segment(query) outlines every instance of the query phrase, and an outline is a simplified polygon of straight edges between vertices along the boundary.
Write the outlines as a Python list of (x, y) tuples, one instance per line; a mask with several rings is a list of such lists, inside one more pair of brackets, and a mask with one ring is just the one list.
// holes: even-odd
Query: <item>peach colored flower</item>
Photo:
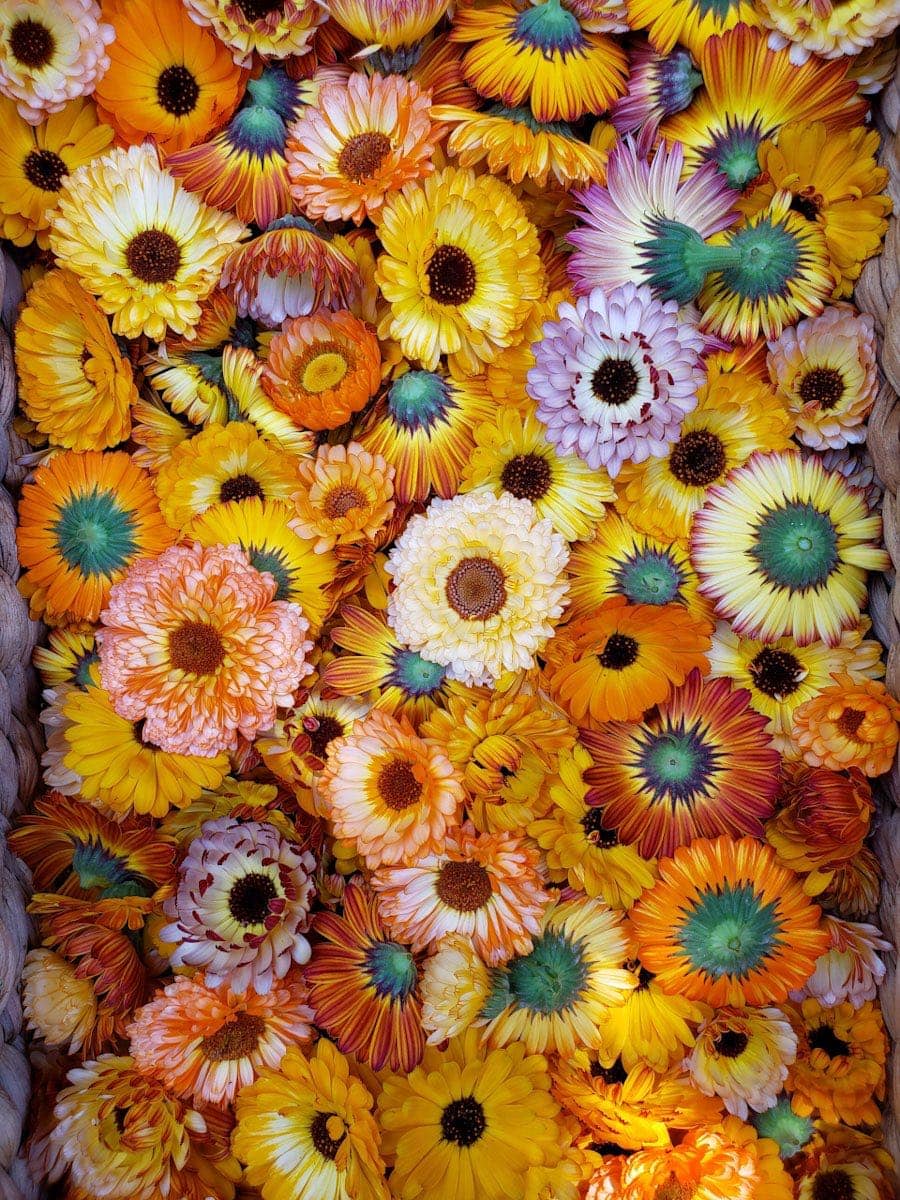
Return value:
[(221, 751), (237, 748), (239, 737), (250, 739), (273, 722), (277, 706), (290, 706), (299, 683), (312, 669), (305, 659), (313, 647), (306, 635), (309, 625), (298, 604), (274, 600), (278, 584), (269, 573), (257, 571), (239, 546), (174, 546), (157, 558), (138, 560), (119, 584), (112, 588), (99, 632), (101, 681), (120, 717), (145, 721), (145, 736), (166, 751), (212, 757)]
[(900, 704), (887, 691), (883, 683), (873, 680), (856, 682), (847, 674), (836, 674), (834, 686), (827, 688), (798, 708), (794, 715), (794, 735), (805, 762), (812, 766), (824, 766), (839, 771), (855, 766), (871, 777), (885, 773), (893, 762), (900, 736)]
[(393, 490), (394, 468), (380, 455), (370, 453), (355, 441), (346, 445), (320, 446), (316, 458), (299, 462), (298, 473), (302, 487), (293, 497), (299, 515), (289, 523), (296, 533), (305, 539), (315, 539), (316, 553), (324, 553), (337, 544), (345, 544), (373, 538), (394, 513)]

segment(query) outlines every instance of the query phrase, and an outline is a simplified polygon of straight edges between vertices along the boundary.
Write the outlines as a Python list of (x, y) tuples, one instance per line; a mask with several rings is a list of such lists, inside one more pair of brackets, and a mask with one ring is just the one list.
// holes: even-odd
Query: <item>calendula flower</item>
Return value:
[(879, 954), (891, 948), (877, 927), (871, 924), (850, 922), (825, 914), (822, 924), (830, 938), (829, 948), (817, 961), (813, 972), (803, 989), (802, 995), (814, 998), (824, 1007), (834, 1007), (847, 1001), (856, 1008), (876, 999), (877, 990), (885, 978), (886, 966)]
[[(651, 973), (633, 958), (625, 963), (635, 983), (634, 989), (622, 994), (616, 1003), (610, 1007), (603, 1021), (601, 1041), (597, 1054), (600, 1061), (591, 1073), (602, 1079), (610, 1072), (610, 1082), (619, 1071), (637, 1072), (644, 1085), (636, 1090), (638, 1096), (645, 1092), (648, 1072), (667, 1072), (695, 1042), (694, 1028), (703, 1018), (707, 1010), (694, 1000), (665, 990)], [(694, 1111), (692, 1124), (711, 1113), (708, 1105)], [(687, 1082), (682, 1076), (678, 1090), (682, 1092)], [(679, 1085), (678, 1071), (670, 1083)], [(655, 1122), (657, 1136), (661, 1132)]]
[(558, 710), (527, 690), (477, 697), (457, 685), (448, 695), (445, 708), (434, 711), (420, 729), (423, 736), (438, 741), (461, 774), (466, 789), (468, 814), (477, 828), (486, 832), (517, 831), (548, 810), (550, 785), (554, 780), (561, 751), (573, 748), (576, 731)]
[(328, 749), (332, 741), (349, 733), (356, 721), (363, 717), (370, 707), (366, 704), (340, 697), (326, 699), (317, 688), (285, 715), (278, 714), (271, 728), (257, 737), (253, 746), (273, 775), (292, 788), (311, 786), (326, 764)]
[(584, 772), (594, 764), (591, 756), (581, 744), (576, 745), (559, 753), (557, 777), (549, 786), (550, 805), (544, 816), (532, 821), (527, 828), (528, 835), (541, 847), (552, 879), (560, 882), (567, 880), (571, 888), (601, 899), (612, 908), (627, 909), (655, 879), (654, 862), (641, 857), (635, 847), (620, 842), (615, 832), (602, 824), (603, 809), (587, 803), (588, 784), (584, 781)]
[(521, 1043), (492, 1050), (480, 1046), (477, 1031), (470, 1031), (451, 1041), (444, 1051), (427, 1046), (421, 1066), (407, 1076), (387, 1076), (377, 1103), (385, 1153), (393, 1163), (391, 1190), (397, 1196), (429, 1195), (434, 1200), (502, 1200), (514, 1196), (524, 1196), (530, 1167), (555, 1166), (560, 1157), (557, 1106), (551, 1095), (548, 1062), (541, 1054), (529, 1054)]
[(856, 622), (865, 597), (865, 571), (884, 569), (887, 559), (877, 545), (880, 529), (880, 517), (869, 514), (861, 494), (847, 486), (839, 474), (826, 471), (818, 461), (803, 459), (796, 453), (755, 454), (722, 484), (713, 486), (702, 509), (695, 515), (692, 533), (691, 559), (701, 578), (701, 590), (715, 601), (718, 615), (731, 621), (738, 633), (769, 642), (788, 635), (802, 646), (818, 639), (831, 646), (839, 642), (842, 631)]
[(75, 100), (37, 125), (21, 118), (12, 99), (1, 98), (0, 103), (0, 119), (6, 134), (0, 154), (0, 233), (17, 245), (25, 246), (36, 240), (39, 247), (47, 248), (50, 216), (56, 206), (63, 181), (74, 170), (102, 154), (113, 141), (113, 130), (99, 120), (93, 104), (88, 100)]
[(286, 149), (291, 192), (299, 207), (312, 219), (352, 221), (359, 226), (366, 217), (376, 221), (388, 196), (408, 183), (432, 172), (436, 138), (430, 115), (430, 94), (402, 75), (352, 74), (345, 84), (323, 84), (314, 102), (306, 106), (291, 127)]
[(651, 47), (640, 47), (632, 52), (629, 59), (630, 68), (627, 93), (613, 104), (610, 115), (613, 126), (620, 135), (637, 133), (645, 125), (653, 129), (666, 117), (687, 108), (702, 80), (687, 49), (672, 45), (668, 51), (659, 52)]
[(588, 113), (603, 113), (624, 90), (628, 64), (620, 46), (608, 35), (586, 29), (586, 23), (572, 7), (564, 7), (560, 0), (543, 0), (521, 11), (506, 1), (479, 8), (467, 7), (458, 10), (449, 36), (453, 41), (472, 43), (462, 63), (466, 79), (479, 93), (508, 105), (528, 105), (538, 121), (576, 120)]
[(512, 406), (498, 409), (491, 420), (476, 427), (474, 448), (463, 473), (460, 492), (489, 488), (495, 496), (504, 493), (531, 501), (538, 516), (550, 520), (554, 528), (570, 541), (590, 537), (596, 525), (605, 516), (606, 506), (616, 497), (613, 487), (602, 471), (592, 470), (584, 460), (574, 455), (558, 454), (547, 437), (545, 428), (532, 412), (522, 412)]
[(471, 493), (447, 501), (434, 499), (425, 515), (413, 516), (390, 552), (386, 566), (394, 585), (388, 603), (388, 622), (406, 645), (447, 668), (449, 677), (465, 682), (487, 683), (507, 671), (529, 667), (552, 633), (551, 621), (561, 614), (566, 590), (562, 572), (569, 554), (564, 541), (547, 520), (539, 520), (530, 501), (505, 494)]
[(900, 737), (900, 705), (878, 680), (855, 681), (848, 675), (841, 673), (833, 675), (833, 683), (797, 709), (794, 715), (795, 736), (805, 762), (814, 767), (825, 766), (833, 770), (843, 770), (850, 766), (858, 767), (867, 777), (885, 774), (893, 762)]
[(894, 1185), (891, 1177), (894, 1171), (893, 1159), (882, 1143), (879, 1130), (867, 1132), (842, 1126), (824, 1127), (803, 1148), (804, 1154), (791, 1165), (797, 1184), (799, 1200), (814, 1200), (816, 1191), (840, 1195), (841, 1190), (852, 1200), (861, 1200), (866, 1196), (888, 1197)]
[(607, 164), (605, 185), (594, 184), (574, 197), (581, 206), (574, 211), (578, 224), (566, 237), (575, 248), (566, 267), (576, 294), (585, 296), (598, 286), (608, 291), (627, 284), (647, 282), (649, 274), (641, 246), (655, 233), (657, 217), (689, 227), (705, 239), (733, 224), (737, 215), (733, 208), (737, 196), (713, 162), (685, 173), (684, 150), (678, 142), (661, 146), (650, 159), (643, 147), (626, 137), (611, 149)]
[(64, 1047), (73, 1055), (81, 1048), (94, 1024), (97, 1012), (97, 1001), (89, 979), (79, 976), (75, 967), (64, 958), (50, 950), (36, 947), (27, 953), (21, 974), (23, 1014), (30, 1030), (49, 1045)]
[(656, 974), (663, 989), (714, 1005), (778, 1004), (807, 979), (817, 958), (827, 948), (827, 937), (818, 924), (819, 909), (806, 898), (796, 876), (779, 863), (772, 848), (751, 838), (699, 839), (676, 850), (673, 858), (659, 860), (659, 882), (643, 893), (630, 914), (642, 964)]
[(676, 42), (688, 47), (694, 57), (699, 57), (709, 38), (733, 29), (739, 24), (753, 28), (759, 26), (760, 22), (757, 12), (750, 0), (729, 0), (711, 9), (698, 0), (676, 0), (670, 5), (657, 0), (628, 0), (628, 17), (632, 28), (645, 29), (652, 48), (661, 55), (670, 55), (674, 50), (677, 54)]
[(857, 313), (848, 306), (835, 305), (827, 307), (821, 315), (807, 319), (783, 331), (780, 337), (769, 345), (767, 364), (773, 385), (786, 397), (797, 422), (797, 438), (805, 445), (820, 451), (863, 441), (865, 437), (865, 420), (875, 401), (878, 385), (875, 355), (874, 322), (870, 315)]
[(810, 767), (800, 764), (785, 764), (779, 809), (766, 825), (766, 837), (783, 861), (799, 873), (824, 873), (826, 882), (831, 870), (854, 859), (862, 852), (874, 809), (871, 787), (863, 774), (856, 767), (840, 773), (824, 767)]
[(379, 710), (373, 710), (346, 735), (330, 743), (325, 769), (319, 777), (318, 788), (324, 810), (338, 837), (353, 841), (369, 867), (410, 861), (422, 853), (439, 850), (448, 829), (457, 824), (464, 797), (460, 776), (436, 741), (419, 738), (405, 718), (396, 719)]
[[(820, 0), (817, 4), (799, 9), (789, 0), (762, 0), (759, 9), (759, 18), (762, 24), (773, 31), (770, 35), (770, 44), (790, 51), (791, 61), (801, 63), (806, 61), (811, 54), (827, 59), (858, 55), (860, 51), (877, 43), (878, 39), (888, 38), (896, 26), (892, 5), (884, 0), (865, 0), (850, 13), (831, 0)], [(852, 57), (843, 61), (853, 62)]]
[(707, 654), (710, 644), (710, 625), (696, 619), (683, 605), (630, 605), (622, 596), (609, 599), (589, 617), (583, 617), (559, 630), (545, 652), (546, 662), (544, 677), (550, 694), (576, 723), (596, 726), (608, 721), (640, 720), (645, 711), (666, 700), (674, 688), (682, 685), (692, 670), (708, 671)]
[(541, 915), (551, 898), (544, 891), (537, 850), (523, 839), (510, 833), (478, 833), (468, 821), (456, 831), (448, 831), (441, 850), (416, 859), (407, 865), (381, 867), (372, 874), (372, 886), (378, 898), (379, 911), (388, 928), (413, 950), (432, 949), (450, 932), (470, 936), (477, 954), (489, 965), (498, 965), (516, 954), (527, 953), (540, 926)]
[(78, 277), (84, 288), (95, 295), (101, 309), (112, 316), (112, 332), (129, 337), (145, 335), (161, 340), (168, 328), (186, 335), (200, 314), (199, 302), (210, 293), (233, 246), (245, 235), (242, 225), (232, 217), (208, 207), (182, 188), (160, 165), (153, 145), (134, 145), (126, 149), (115, 149), (78, 168), (62, 182), (58, 205), (51, 216), (50, 245), (56, 257)]
[(685, 1063), (697, 1087), (705, 1093), (721, 1095), (729, 1112), (746, 1120), (750, 1109), (761, 1112), (772, 1106), (781, 1091), (797, 1051), (797, 1038), (788, 1019), (778, 1008), (751, 1008), (718, 1008), (714, 1015), (699, 1026), (695, 1043)]
[(96, 621), (113, 585), (144, 555), (160, 554), (175, 538), (175, 532), (162, 519), (149, 476), (132, 462), (127, 453), (65, 452), (58, 454), (36, 471), (32, 482), (25, 485), (19, 505), (18, 554), (24, 573), (18, 587), (30, 601), (31, 614), (56, 625), (77, 621)]
[(772, 813), (778, 789), (780, 757), (765, 732), (765, 719), (749, 708), (747, 691), (733, 689), (728, 679), (704, 681), (696, 668), (666, 702), (649, 711), (639, 724), (611, 723), (582, 731), (581, 739), (595, 762), (585, 773), (588, 803), (602, 808), (601, 826), (614, 830), (621, 841), (635, 844), (644, 855), (670, 854), (696, 837), (724, 834), (762, 836), (763, 822)]
[(692, 168), (705, 161), (717, 165), (733, 188), (742, 189), (759, 174), (758, 149), (763, 140), (775, 138), (782, 126), (795, 121), (822, 121), (830, 133), (850, 129), (864, 122), (867, 102), (857, 94), (855, 82), (848, 77), (849, 60), (827, 63), (816, 57), (796, 67), (787, 51), (770, 48), (765, 31), (744, 23), (717, 36), (709, 37), (699, 49), (698, 62), (704, 85), (687, 108), (663, 120), (659, 132), (667, 141), (683, 143), (685, 160)]
[(289, 214), (272, 220), (261, 234), (242, 246), (228, 252), (222, 265), (220, 284), (234, 302), (240, 315), (250, 317), (274, 329), (289, 317), (307, 316), (319, 308), (345, 308), (359, 284), (358, 271), (348, 243), (340, 237), (329, 238), (304, 218)]
[(243, 101), (229, 123), (209, 140), (166, 155), (167, 170), (212, 207), (231, 209), (242, 222), (265, 228), (273, 221), (288, 214), (293, 206), (285, 154), (288, 123), (298, 116), (309, 93), (309, 85), (291, 79), (283, 68), (270, 62), (259, 77), (249, 79)]
[(129, 1057), (108, 1054), (69, 1071), (69, 1085), (61, 1090), (55, 1103), (52, 1145), (62, 1164), (69, 1167), (72, 1184), (85, 1195), (101, 1195), (112, 1200), (152, 1200), (157, 1196), (183, 1196), (187, 1200), (199, 1200), (207, 1194), (231, 1195), (241, 1170), (228, 1145), (229, 1124), (207, 1112), (202, 1114), (171, 1095), (159, 1081), (144, 1076)]
[(887, 1041), (880, 1009), (868, 1001), (856, 1009), (849, 1001), (830, 1008), (809, 997), (791, 1012), (799, 1038), (798, 1056), (790, 1071), (787, 1085), (794, 1109), (803, 1116), (818, 1112), (824, 1122), (875, 1125), (881, 1119), (876, 1101), (884, 1096)]
[(297, 685), (312, 670), (305, 659), (313, 645), (305, 636), (310, 624), (294, 602), (274, 600), (277, 585), (272, 575), (255, 570), (245, 552), (235, 545), (203, 547), (198, 544), (174, 547), (156, 559), (140, 559), (110, 593), (100, 634), (100, 675), (119, 716), (145, 722), (146, 735), (166, 751), (210, 756), (236, 747), (238, 735), (250, 738), (273, 721), (277, 705), (289, 705)]
[(836, 131), (828, 128), (821, 120), (785, 124), (775, 139), (762, 142), (757, 151), (761, 175), (738, 206), (745, 214), (752, 214), (767, 206), (780, 188), (791, 194), (793, 210), (822, 229), (830, 262), (838, 276), (834, 296), (849, 296), (865, 260), (878, 253), (887, 225), (886, 218), (892, 208), (890, 198), (883, 192), (888, 172), (876, 164), (879, 135), (860, 126)]
[(186, 0), (187, 13), (199, 26), (209, 26), (218, 40), (231, 50), (236, 63), (251, 66), (255, 52), (267, 59), (279, 59), (302, 54), (307, 50), (317, 30), (327, 19), (327, 13), (311, 0), (285, 0), (276, 4), (261, 0), (250, 0), (246, 3), (233, 4), (225, 0)]
[(402, 62), (404, 52), (416, 51), (449, 7), (449, 0), (329, 0), (329, 13), (334, 20), (367, 48), (382, 49), (388, 59), (394, 55)]
[(468, 1028), (484, 1024), (486, 1019), (482, 1014), (490, 996), (492, 987), (492, 973), (476, 952), (470, 938), (461, 934), (452, 933), (446, 935), (423, 965), (421, 986), (422, 996), (422, 1021), (429, 1045), (439, 1045), (448, 1039), (464, 1033)]
[(128, 438), (131, 428), (131, 404), (138, 398), (131, 363), (121, 353), (102, 312), (69, 271), (52, 270), (30, 288), (16, 326), (16, 364), (20, 398), (25, 414), (54, 445), (78, 451), (100, 450), (117, 445)]
[(838, 864), (831, 874), (831, 880), (821, 895), (822, 903), (834, 910), (842, 917), (849, 919), (863, 919), (877, 909), (879, 901), (881, 869), (877, 858), (868, 846), (864, 846), (853, 859)]
[(114, 39), (115, 33), (111, 25), (101, 20), (101, 7), (95, 0), (4, 0), (0, 13), (0, 93), (14, 100), (21, 116), (31, 124), (38, 125), (47, 115), (62, 111), (68, 101), (91, 93), (110, 64), (106, 48)]
[(174, 529), (183, 530), (198, 516), (217, 504), (241, 503), (254, 497), (264, 500), (289, 500), (296, 486), (296, 464), (259, 436), (253, 425), (247, 422), (231, 421), (227, 425), (209, 424), (194, 437), (179, 444), (156, 474), (155, 486), (164, 518)]
[(138, 1009), (128, 1030), (130, 1052), (138, 1069), (148, 1076), (159, 1078), (172, 1094), (200, 1104), (229, 1105), (242, 1088), (253, 1082), (263, 1068), (277, 1069), (289, 1045), (310, 1041), (312, 1035), (311, 1022), (313, 1016), (298, 972), (289, 974), (264, 995), (252, 990), (237, 996), (227, 981), (211, 987), (200, 972), (192, 977), (178, 976), (149, 1003)]
[(520, 1040), (531, 1052), (569, 1054), (578, 1046), (597, 1049), (602, 1043), (602, 1029), (607, 1011), (616, 1006), (637, 986), (637, 979), (624, 967), (631, 939), (622, 916), (595, 899), (581, 898), (558, 902), (544, 913), (541, 932), (535, 937), (531, 950), (508, 961), (495, 975), (492, 992), (485, 1009), (490, 1018), (485, 1037), (494, 1045), (505, 1045)]
[(172, 943), (171, 964), (202, 967), (210, 987), (227, 982), (234, 992), (243, 993), (251, 989), (265, 996), (286, 976), (293, 963), (306, 963), (311, 951), (304, 933), (308, 930), (314, 856), (285, 840), (271, 824), (258, 821), (241, 821), (225, 817), (205, 822), (180, 866), (177, 888), (163, 906), (169, 922), (160, 932), (161, 939)]
[(640, 461), (663, 454), (676, 436), (683, 417), (696, 405), (696, 392), (704, 376), (700, 356), (704, 344), (695, 326), (680, 318), (675, 303), (660, 304), (646, 287), (628, 283), (607, 293), (599, 286), (573, 304), (561, 303), (555, 321), (544, 324), (542, 339), (535, 348), (535, 364), (527, 374), (527, 392), (537, 403), (537, 415), (546, 427), (548, 438), (561, 453), (580, 455), (592, 469), (604, 468), (615, 478), (626, 460)]
[(150, 134), (163, 153), (181, 150), (202, 140), (231, 116), (240, 100), (246, 75), (234, 63), (226, 47), (207, 30), (192, 21), (181, 0), (106, 0), (104, 11), (116, 33), (108, 52), (110, 64), (93, 92), (101, 117), (117, 131), (123, 143), (137, 144)]
[(466, 373), (476, 374), (504, 348), (510, 345), (527, 315), (529, 304), (543, 295), (544, 277), (536, 231), (510, 188), (495, 178), (450, 166), (389, 196), (380, 212), (379, 236), (383, 249), (376, 270), (376, 281), (390, 307), (379, 332), (398, 341), (405, 355), (433, 372), (442, 353)]
[(363, 420), (357, 440), (369, 451), (382, 456), (395, 470), (394, 484), (396, 499), (402, 503), (426, 500), (431, 492), (444, 499), (451, 499), (460, 488), (464, 469), (473, 457), (476, 427), (494, 414), (494, 403), (482, 380), (476, 379), (454, 379), (439, 372), (410, 369), (397, 374)]
[(236, 1101), (237, 1126), (233, 1138), (234, 1151), (247, 1164), (246, 1181), (261, 1188), (264, 1200), (291, 1200), (302, 1187), (323, 1196), (353, 1196), (355, 1200), (388, 1200), (389, 1194), (383, 1178), (384, 1166), (379, 1153), (379, 1131), (372, 1114), (373, 1096), (350, 1069), (350, 1063), (327, 1039), (321, 1038), (308, 1058), (295, 1047), (288, 1048), (278, 1071), (264, 1070), (255, 1082), (242, 1090)]
[(448, 153), (457, 158), (460, 166), (468, 168), (486, 162), (491, 173), (505, 176), (513, 185), (528, 179), (541, 188), (546, 187), (549, 180), (566, 189), (577, 185), (585, 186), (594, 180), (603, 178), (609, 150), (616, 140), (613, 125), (604, 125), (590, 144), (580, 140), (568, 123), (561, 121), (537, 121), (527, 105), (515, 107), (495, 103), (484, 113), (446, 103), (431, 107), (432, 120), (453, 127), (445, 145)]
[(275, 406), (299, 424), (313, 430), (331, 429), (341, 425), (364, 406), (377, 389), (380, 381), (380, 354), (377, 340), (370, 327), (346, 309), (333, 313), (324, 311), (286, 321), (281, 330), (272, 339), (262, 377), (263, 388)]
[(343, 915), (323, 911), (315, 916), (313, 928), (323, 941), (317, 942), (304, 972), (317, 1025), (329, 1033), (343, 1052), (355, 1055), (375, 1070), (412, 1071), (421, 1059), (424, 1045), (418, 963), (409, 947), (394, 939), (385, 925), (380, 908), (372, 894), (358, 882), (349, 883), (342, 897)]
[(372, 540), (394, 513), (393, 490), (394, 469), (379, 455), (373, 455), (355, 441), (345, 445), (320, 447), (316, 457), (299, 464), (297, 471), (300, 486), (293, 495), (296, 514), (290, 524), (300, 535), (314, 541), (316, 552), (324, 552), (339, 544), (353, 543), (367, 538)]

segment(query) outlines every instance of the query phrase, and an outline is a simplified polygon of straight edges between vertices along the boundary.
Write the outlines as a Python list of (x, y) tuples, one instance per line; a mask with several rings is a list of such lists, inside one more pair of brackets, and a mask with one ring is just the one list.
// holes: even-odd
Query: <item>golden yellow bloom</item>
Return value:
[(30, 1029), (50, 1045), (66, 1047), (73, 1054), (79, 1050), (92, 1027), (97, 1013), (97, 1002), (90, 980), (77, 975), (73, 965), (50, 949), (37, 948), (28, 952), (22, 972), (22, 1004), (25, 1017)]

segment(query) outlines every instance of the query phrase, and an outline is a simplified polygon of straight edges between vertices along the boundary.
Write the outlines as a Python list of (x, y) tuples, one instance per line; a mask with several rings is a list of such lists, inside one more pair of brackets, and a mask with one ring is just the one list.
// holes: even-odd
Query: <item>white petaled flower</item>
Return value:
[(242, 822), (225, 817), (205, 822), (181, 866), (176, 894), (164, 904), (170, 922), (161, 931), (161, 940), (177, 944), (171, 958), (172, 965), (203, 967), (210, 987), (227, 981), (236, 994), (251, 988), (266, 995), (275, 980), (283, 979), (293, 963), (303, 964), (310, 958), (310, 945), (303, 934), (308, 928), (315, 859), (284, 839), (274, 827), (262, 822)]
[(535, 363), (527, 375), (527, 392), (537, 403), (537, 416), (546, 426), (548, 438), (561, 453), (576, 453), (594, 469), (605, 468), (614, 478), (625, 461), (642, 462), (649, 457), (662, 457), (678, 436), (683, 417), (697, 405), (697, 391), (706, 375), (701, 356), (705, 341), (694, 323), (681, 317), (676, 303), (656, 300), (648, 286), (627, 283), (606, 293), (600, 288), (559, 307), (556, 320), (544, 324), (542, 340), (534, 345)]
[(93, 92), (95, 85), (110, 66), (106, 48), (115, 38), (115, 28), (101, 20), (101, 9), (96, 0), (0, 0), (0, 93), (14, 100), (23, 119), (36, 126), (50, 114), (61, 111), (70, 100)]
[(831, 939), (829, 949), (816, 961), (815, 968), (802, 991), (792, 994), (792, 999), (799, 1001), (807, 997), (815, 998), (823, 1007), (831, 1008), (848, 1001), (856, 1008), (875, 998), (879, 987), (886, 975), (886, 967), (879, 953), (890, 950), (891, 946), (875, 925), (847, 921), (826, 914), (821, 923)]
[(790, 1064), (796, 1059), (798, 1039), (786, 1015), (777, 1007), (739, 1008), (724, 1007), (715, 1011), (711, 1017), (700, 1025), (691, 1054), (683, 1062), (700, 1092), (721, 1097), (728, 1112), (746, 1120), (750, 1110), (760, 1112), (772, 1108), (783, 1088)]
[(432, 662), (445, 666), (449, 677), (471, 685), (495, 682), (504, 672), (529, 668), (553, 632), (553, 622), (561, 615), (568, 585), (562, 574), (568, 560), (568, 545), (547, 520), (538, 520), (532, 502), (506, 494), (468, 493), (446, 500), (434, 499), (425, 514), (413, 517), (390, 553), (386, 568), (395, 585), (388, 602), (388, 621), (402, 643)]

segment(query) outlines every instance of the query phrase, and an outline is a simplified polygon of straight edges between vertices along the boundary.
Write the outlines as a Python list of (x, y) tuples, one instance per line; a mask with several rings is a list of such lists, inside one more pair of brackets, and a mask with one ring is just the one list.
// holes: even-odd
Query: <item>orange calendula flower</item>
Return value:
[(874, 807), (871, 788), (865, 776), (855, 767), (844, 773), (826, 768), (784, 763), (779, 811), (766, 824), (766, 837), (781, 859), (795, 871), (802, 873), (814, 873), (823, 884), (828, 882), (831, 869), (856, 857), (861, 851), (870, 826)]
[(655, 973), (662, 988), (715, 1005), (781, 1003), (791, 991), (803, 986), (819, 956), (827, 949), (828, 937), (819, 925), (820, 910), (805, 895), (796, 876), (779, 863), (772, 848), (753, 839), (720, 837), (714, 840), (700, 839), (678, 849), (672, 858), (659, 861), (660, 880), (643, 894), (630, 914), (642, 964)]
[(177, 536), (162, 518), (149, 475), (134, 464), (127, 453), (67, 452), (56, 455), (36, 472), (33, 481), (24, 487), (19, 507), (18, 556), (25, 573), (19, 581), (20, 590), (29, 599), (32, 616), (59, 625), (81, 620), (96, 621), (113, 585), (143, 556), (160, 554)]
[(459, 933), (472, 938), (475, 949), (485, 962), (494, 966), (517, 954), (526, 954), (541, 926), (541, 914), (552, 898), (543, 888), (537, 850), (523, 839), (510, 833), (479, 834), (469, 822), (446, 835), (441, 849), (403, 866), (384, 866), (373, 872), (372, 883), (383, 919), (400, 940), (419, 950), (435, 947), (446, 934)]
[(315, 459), (300, 462), (297, 471), (301, 487), (293, 496), (297, 514), (290, 525), (301, 537), (314, 540), (316, 552), (325, 552), (334, 546), (373, 538), (391, 517), (395, 507), (392, 497), (394, 470), (380, 455), (373, 455), (355, 441), (345, 445), (321, 446)]
[(885, 1062), (888, 1045), (880, 1009), (869, 1001), (856, 1009), (849, 1001), (827, 1009), (817, 999), (807, 998), (797, 1007), (789, 1010), (800, 1039), (798, 1056), (789, 1073), (787, 1085), (795, 1110), (803, 1116), (818, 1113), (823, 1120), (832, 1123), (843, 1122), (850, 1125), (875, 1125), (881, 1120), (881, 1115), (876, 1101), (884, 1097), (885, 1079)]
[(857, 767), (867, 776), (883, 775), (890, 767), (895, 756), (900, 735), (900, 704), (888, 693), (881, 681), (867, 680), (856, 682), (847, 674), (835, 674), (833, 686), (827, 688), (798, 708), (794, 715), (795, 735), (805, 762), (812, 766), (825, 766), (833, 770), (844, 770), (851, 766)]
[(431, 96), (404, 75), (352, 74), (345, 84), (323, 84), (314, 103), (307, 105), (290, 128), (286, 152), (292, 195), (301, 209), (312, 219), (361, 222), (367, 217), (376, 221), (386, 195), (432, 172), (436, 139), (430, 116)]
[(590, 615), (560, 630), (547, 646), (545, 678), (551, 694), (577, 723), (599, 724), (612, 720), (639, 720), (645, 711), (667, 699), (673, 687), (682, 685), (693, 668), (705, 673), (709, 668), (706, 655), (711, 643), (711, 628), (679, 604), (657, 605), (629, 604), (624, 597), (613, 597)]
[(175, 546), (157, 559), (139, 559), (124, 580), (112, 590), (99, 633), (101, 678), (120, 717), (145, 721), (145, 735), (166, 751), (211, 756), (238, 745), (238, 735), (251, 739), (274, 720), (276, 706), (288, 706), (299, 683), (312, 669), (305, 660), (313, 645), (305, 636), (310, 624), (295, 603), (275, 600), (276, 581), (270, 574), (256, 571), (246, 553), (237, 546)]
[(241, 1088), (253, 1082), (262, 1068), (277, 1069), (288, 1046), (312, 1039), (312, 1012), (298, 971), (276, 982), (265, 996), (253, 990), (237, 995), (226, 982), (214, 987), (206, 983), (201, 972), (192, 977), (178, 976), (149, 1003), (138, 1009), (127, 1031), (135, 1064), (144, 1075), (158, 1078), (172, 1094), (200, 1104), (229, 1105)]
[(302, 426), (315, 431), (335, 428), (343, 424), (366, 404), (380, 384), (380, 353), (377, 338), (369, 326), (347, 310), (331, 313), (323, 311), (289, 320), (272, 339), (262, 378), (263, 388), (275, 406)]
[(464, 798), (461, 779), (439, 742), (418, 737), (405, 717), (397, 719), (380, 710), (373, 710), (347, 735), (330, 743), (326, 767), (319, 779), (318, 786), (325, 813), (339, 838), (353, 841), (369, 868), (387, 864), (408, 862), (423, 853), (440, 850), (448, 829), (457, 824)]

